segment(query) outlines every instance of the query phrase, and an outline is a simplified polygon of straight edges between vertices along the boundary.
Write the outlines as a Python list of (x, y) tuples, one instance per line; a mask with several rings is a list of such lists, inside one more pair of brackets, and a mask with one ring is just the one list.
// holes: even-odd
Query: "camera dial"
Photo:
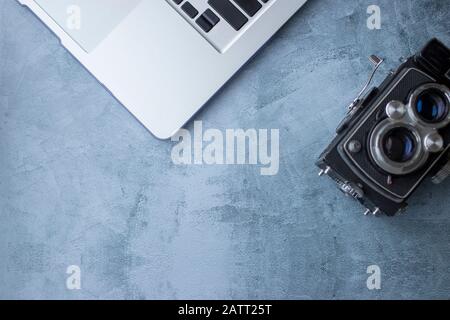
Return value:
[(399, 101), (394, 100), (394, 101), (389, 102), (386, 107), (386, 112), (387, 116), (393, 120), (399, 120), (403, 118), (407, 112), (406, 106), (401, 102)]
[(444, 147), (444, 141), (441, 135), (436, 132), (432, 133), (431, 133), (425, 137), (424, 144), (425, 142), (425, 147), (428, 152), (435, 153), (443, 151)]

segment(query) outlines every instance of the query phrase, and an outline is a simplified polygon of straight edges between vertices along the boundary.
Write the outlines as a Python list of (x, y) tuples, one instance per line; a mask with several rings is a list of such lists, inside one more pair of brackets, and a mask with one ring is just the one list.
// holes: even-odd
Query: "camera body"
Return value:
[[(407, 200), (427, 177), (433, 177), (434, 183), (441, 183), (450, 173), (450, 49), (436, 39), (432, 39), (419, 53), (405, 61), (396, 71), (392, 71), (380, 86), (372, 89), (362, 98), (365, 89), (349, 108), (348, 114), (336, 130), (337, 135), (319, 158), (317, 165), (321, 168), (320, 175), (327, 175), (335, 181), (341, 191), (357, 200), (366, 207), (365, 214), (377, 214), (382, 212), (388, 215), (394, 215), (407, 207)], [(383, 62), (378, 57), (372, 56), (377, 68)]]

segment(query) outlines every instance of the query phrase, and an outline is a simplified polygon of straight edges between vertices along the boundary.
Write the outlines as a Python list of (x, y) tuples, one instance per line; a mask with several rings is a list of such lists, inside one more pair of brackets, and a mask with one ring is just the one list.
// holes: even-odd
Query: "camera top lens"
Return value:
[(418, 116), (424, 121), (430, 123), (438, 123), (446, 119), (448, 115), (449, 111), (449, 103), (444, 93), (437, 89), (428, 89), (419, 94), (416, 101), (415, 106), (415, 110)]
[(390, 130), (386, 134), (382, 140), (382, 144), (383, 150), (386, 156), (392, 161), (399, 163), (404, 163), (410, 161), (414, 157), (416, 150), (416, 142), (414, 134), (408, 129), (403, 127), (398, 127)]

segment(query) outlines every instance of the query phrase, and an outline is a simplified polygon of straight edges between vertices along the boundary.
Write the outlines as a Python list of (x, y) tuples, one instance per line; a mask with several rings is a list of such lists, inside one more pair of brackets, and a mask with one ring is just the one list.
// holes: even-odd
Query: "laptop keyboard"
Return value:
[(220, 52), (223, 53), (245, 32), (246, 28), (254, 22), (275, 0), (166, 0), (196, 29)]

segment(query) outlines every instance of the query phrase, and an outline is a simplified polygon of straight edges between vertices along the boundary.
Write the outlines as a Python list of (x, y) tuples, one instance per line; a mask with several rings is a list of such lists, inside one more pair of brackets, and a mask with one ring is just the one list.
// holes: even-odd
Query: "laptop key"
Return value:
[(248, 18), (243, 14), (228, 0), (208, 0), (208, 4), (221, 16), (237, 31), (238, 31), (248, 22)]
[(195, 8), (190, 2), (186, 1), (181, 7), (182, 10), (191, 18), (195, 18), (198, 14), (199, 13), (197, 9), (195, 9)]
[(211, 23), (202, 15), (196, 21), (197, 25), (199, 25), (203, 31), (207, 33), (212, 30), (213, 27)]
[(219, 24), (220, 19), (216, 14), (209, 9), (207, 9), (196, 21), (196, 22), (207, 34), (218, 22)]
[(214, 26), (217, 25), (220, 21), (220, 19), (212, 10), (208, 9), (204, 12), (203, 16)]
[(234, 0), (235, 3), (244, 11), (251, 17), (253, 17), (262, 7), (262, 5), (257, 1), (259, 0)]

